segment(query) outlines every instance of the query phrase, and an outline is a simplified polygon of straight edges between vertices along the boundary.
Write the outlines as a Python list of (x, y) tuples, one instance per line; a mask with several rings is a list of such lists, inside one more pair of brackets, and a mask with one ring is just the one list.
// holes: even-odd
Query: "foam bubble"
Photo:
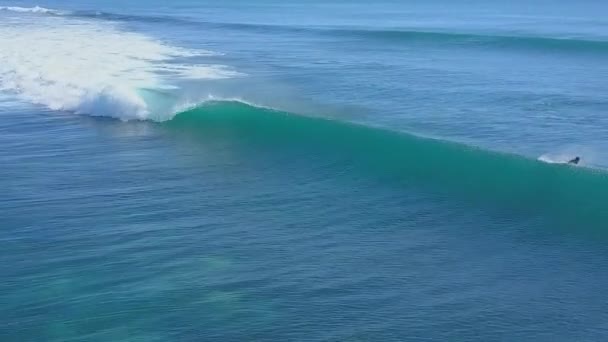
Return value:
[(164, 43), (143, 34), (125, 31), (115, 24), (108, 22), (92, 22), (63, 17), (52, 16), (34, 19), (25, 17), (0, 22), (0, 91), (12, 94), (20, 99), (52, 109), (84, 114), (116, 117), (124, 120), (135, 119), (156, 119), (172, 113), (159, 113), (155, 105), (142, 96), (142, 89), (176, 89), (180, 79), (206, 79), (210, 80), (234, 77), (242, 75), (226, 66), (197, 64), (176, 64), (175, 60), (193, 58), (213, 54), (209, 51), (185, 49)]

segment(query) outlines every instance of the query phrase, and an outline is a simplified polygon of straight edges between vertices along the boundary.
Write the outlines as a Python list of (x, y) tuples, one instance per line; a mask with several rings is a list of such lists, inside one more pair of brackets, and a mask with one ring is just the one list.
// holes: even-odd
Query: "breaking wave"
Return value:
[[(0, 90), (26, 102), (45, 106), (51, 109), (92, 115), (111, 116), (124, 120), (135, 119), (161, 119), (172, 112), (172, 106), (179, 100), (172, 96), (179, 93), (180, 84), (185, 81), (200, 80), (214, 80), (238, 77), (244, 75), (226, 65), (204, 64), (199, 61), (215, 53), (206, 50), (188, 49), (168, 44), (143, 34), (123, 30), (120, 25), (110, 22), (93, 22), (59, 16), (47, 16), (40, 18), (30, 18), (21, 16), (0, 22)], [(2, 7), (2, 9), (19, 12), (53, 13), (57, 11), (41, 8)], [(150, 103), (150, 92), (168, 95), (161, 101), (157, 98)]]

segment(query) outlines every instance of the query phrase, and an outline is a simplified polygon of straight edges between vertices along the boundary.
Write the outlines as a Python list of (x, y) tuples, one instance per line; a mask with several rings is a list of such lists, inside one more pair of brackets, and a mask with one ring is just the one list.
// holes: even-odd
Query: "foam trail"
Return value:
[[(65, 17), (51, 16), (32, 18), (21, 13), (0, 23), (0, 91), (10, 94), (24, 101), (45, 106), (51, 109), (91, 115), (116, 117), (123, 120), (138, 119), (164, 120), (173, 114), (165, 110), (169, 107), (165, 104), (159, 108), (154, 104), (167, 101), (147, 101), (150, 97), (142, 96), (142, 89), (177, 89), (181, 80), (213, 80), (234, 77), (243, 75), (226, 66), (197, 64), (201, 56), (210, 55), (209, 51), (184, 49), (164, 43), (142, 34), (124, 31), (116, 23), (86, 21)], [(187, 64), (177, 64), (176, 59), (189, 62)]]
[(580, 162), (576, 165), (581, 166), (596, 168), (601, 166), (595, 163), (599, 160), (596, 151), (589, 147), (572, 145), (573, 146), (566, 146), (551, 152), (546, 153), (537, 158), (538, 160), (550, 164), (568, 164), (568, 162), (576, 157), (580, 157)]
[(573, 156), (575, 155), (570, 155), (558, 154), (560, 155), (552, 154), (543, 154), (537, 159), (540, 161), (551, 164), (566, 164), (575, 157)]

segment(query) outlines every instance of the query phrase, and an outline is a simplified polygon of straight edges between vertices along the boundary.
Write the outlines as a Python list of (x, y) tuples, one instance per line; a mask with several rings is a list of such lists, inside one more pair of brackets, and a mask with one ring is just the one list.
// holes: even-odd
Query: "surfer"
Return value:
[(568, 160), (568, 164), (570, 164), (577, 165), (580, 161), (580, 157), (576, 156), (575, 158), (569, 161)]

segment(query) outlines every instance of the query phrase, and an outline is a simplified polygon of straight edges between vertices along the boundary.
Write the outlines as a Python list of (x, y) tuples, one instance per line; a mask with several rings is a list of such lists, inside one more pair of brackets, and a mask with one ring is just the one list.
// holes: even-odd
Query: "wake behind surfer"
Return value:
[(569, 162), (568, 160), (568, 164), (578, 165), (578, 164), (580, 161), (580, 157), (576, 156), (576, 157), (572, 159)]

